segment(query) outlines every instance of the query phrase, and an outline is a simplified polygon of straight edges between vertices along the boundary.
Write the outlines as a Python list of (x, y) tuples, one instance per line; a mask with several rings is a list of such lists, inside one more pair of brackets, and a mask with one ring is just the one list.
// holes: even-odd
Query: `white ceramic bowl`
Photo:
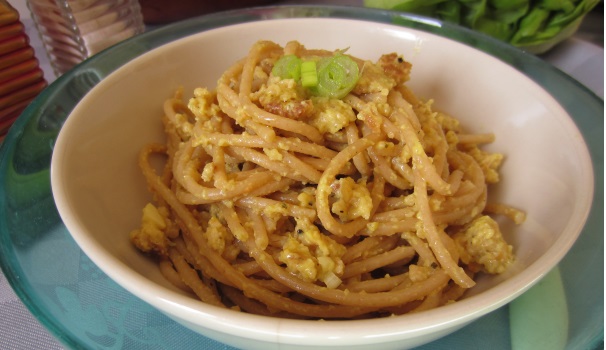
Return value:
[[(590, 209), (593, 190), (592, 164), (582, 137), (572, 120), (554, 99), (539, 86), (518, 71), (495, 58), (465, 45), (431, 34), (398, 26), (354, 20), (318, 18), (301, 18), (259, 21), (218, 28), (180, 39), (153, 50), (129, 62), (104, 79), (86, 95), (69, 116), (59, 135), (53, 155), (51, 171), (53, 194), (63, 221), (82, 250), (108, 275), (126, 289), (184, 325), (209, 337), (237, 347), (263, 349), (291, 349), (315, 346), (354, 349), (398, 349), (420, 345), (445, 335), (512, 300), (538, 281), (558, 263), (578, 237)], [(268, 39), (283, 44), (294, 38), (310, 48), (350, 48), (350, 54), (375, 61), (383, 53), (400, 52), (413, 64), (411, 87), (422, 98), (434, 98), (438, 107), (452, 113), (471, 131), (496, 133), (496, 142), (489, 148), (506, 154), (501, 183), (493, 189), (491, 195), (525, 210), (529, 219), (520, 227), (506, 223), (503, 229), (517, 256), (516, 265), (502, 276), (481, 278), (477, 286), (460, 302), (422, 313), (381, 319), (353, 321), (298, 321), (249, 315), (206, 305), (175, 289), (161, 276), (155, 263), (138, 253), (128, 240), (128, 233), (139, 224), (141, 209), (150, 196), (136, 162), (139, 149), (149, 141), (163, 141), (160, 118), (163, 101), (181, 85), (188, 92), (199, 86), (214, 87), (221, 73), (236, 60), (246, 55), (250, 46), (259, 39)]]

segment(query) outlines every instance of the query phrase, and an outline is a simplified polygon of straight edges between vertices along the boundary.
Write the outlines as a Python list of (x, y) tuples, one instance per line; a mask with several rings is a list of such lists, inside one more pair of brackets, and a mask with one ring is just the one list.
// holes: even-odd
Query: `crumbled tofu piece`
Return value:
[(484, 271), (493, 274), (503, 273), (514, 260), (513, 249), (504, 239), (500, 231), (497, 223), (490, 217), (485, 215), (477, 218), (468, 224), (466, 228), (454, 235), (454, 240), (459, 248), (461, 261), (468, 265), (474, 263), (481, 265)]
[(322, 97), (313, 97), (314, 113), (308, 123), (318, 129), (322, 133), (326, 133), (335, 134), (349, 124), (356, 120), (356, 115), (351, 106), (341, 100)]
[(252, 101), (257, 103), (267, 111), (287, 118), (300, 120), (308, 118), (313, 112), (314, 106), (311, 100), (307, 99), (305, 91), (292, 79), (282, 79), (272, 76), (267, 81), (267, 83), (262, 85), (258, 91), (251, 93), (250, 97)]
[(307, 187), (306, 189), (305, 187), (297, 197), (300, 206), (306, 207), (315, 208), (315, 188), (311, 187)]
[(282, 161), (283, 157), (282, 155), (277, 149), (273, 148), (272, 149), (268, 148), (263, 148), (263, 152), (268, 156), (270, 160), (278, 161)]
[(498, 170), (503, 161), (504, 157), (501, 153), (490, 153), (482, 150), (477, 147), (475, 147), (468, 151), (472, 156), (479, 164), (484, 174), (486, 183), (490, 184), (499, 182), (499, 175)]
[(194, 96), (189, 100), (188, 105), (189, 110), (194, 114), (197, 120), (206, 120), (220, 113), (220, 108), (216, 102), (216, 93), (210, 91), (206, 88), (197, 87), (199, 88), (194, 89)]
[(206, 240), (211, 248), (223, 256), (226, 260), (231, 261), (235, 259), (240, 252), (238, 245), (233, 243), (236, 238), (216, 216), (211, 216), (208, 222), (204, 236), (205, 236)]
[(412, 67), (412, 64), (404, 60), (403, 57), (395, 53), (383, 54), (377, 63), (382, 67), (386, 75), (392, 78), (399, 84), (401, 84), (409, 80)]
[(141, 228), (131, 231), (130, 236), (131, 242), (139, 249), (144, 252), (153, 252), (162, 255), (166, 255), (168, 248), (168, 240), (164, 231), (167, 227), (165, 220), (168, 214), (166, 208), (158, 208), (149, 202), (143, 209), (141, 221)]
[(332, 185), (336, 200), (333, 204), (331, 210), (335, 214), (343, 221), (349, 221), (360, 217), (369, 220), (373, 205), (370, 193), (364, 180), (357, 183), (350, 177), (346, 177), (338, 180)]
[(281, 252), (280, 253), (280, 261), (286, 264), (288, 271), (295, 274), (300, 278), (308, 282), (314, 282), (317, 278), (317, 267), (312, 254), (309, 249), (309, 248), (299, 241), (293, 236), (289, 236), (285, 243)]
[(205, 233), (206, 239), (210, 247), (221, 254), (225, 251), (226, 241), (233, 242), (233, 235), (229, 234), (226, 228), (217, 218), (213, 216), (209, 219), (207, 228)]
[(456, 133), (460, 133), (462, 130), (461, 131), (460, 121), (453, 117), (447, 114), (439, 112), (437, 112), (436, 115), (435, 119), (441, 126), (445, 133), (450, 132)]
[(297, 220), (295, 232), (288, 236), (283, 246), (283, 250), (280, 254), (279, 260), (285, 264), (288, 270), (307, 282), (323, 281), (328, 288), (336, 288), (341, 284), (341, 280), (337, 276), (342, 275), (344, 267), (341, 257), (345, 252), (346, 248), (321, 232), (309, 219), (303, 218)]
[(201, 176), (202, 180), (206, 182), (210, 182), (212, 179), (214, 175), (215, 166), (214, 165), (212, 162), (210, 162), (205, 165), (201, 174)]
[(360, 77), (352, 92), (357, 95), (372, 94), (379, 94), (387, 96), (389, 92), (396, 84), (396, 80), (385, 73), (384, 69), (380, 65), (367, 61), (360, 72)]
[(288, 214), (288, 204), (284, 203), (280, 203), (278, 204), (268, 205), (261, 210), (261, 213), (268, 231), (271, 232), (275, 230), (280, 219)]
[(187, 115), (182, 113), (176, 113), (175, 116), (174, 120), (175, 126), (179, 133), (182, 137), (189, 137), (192, 135), (193, 131), (193, 124), (189, 122), (189, 119)]

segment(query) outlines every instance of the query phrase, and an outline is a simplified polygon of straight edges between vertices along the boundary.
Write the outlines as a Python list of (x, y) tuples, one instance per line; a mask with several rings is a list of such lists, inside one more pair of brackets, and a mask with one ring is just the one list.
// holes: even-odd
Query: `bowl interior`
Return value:
[[(398, 52), (413, 64), (410, 86), (420, 98), (435, 99), (435, 106), (453, 115), (471, 132), (494, 132), (497, 140), (487, 148), (505, 154), (501, 183), (490, 188), (492, 198), (527, 211), (527, 221), (519, 227), (502, 221), (503, 234), (513, 246), (517, 259), (515, 266), (506, 274), (496, 277), (483, 277), (466, 299), (444, 308), (410, 316), (416, 322), (400, 323), (397, 331), (387, 328), (395, 322), (384, 321), (380, 328), (366, 326), (349, 332), (353, 341), (371, 333), (396, 334), (409, 332), (417, 327), (469, 320), (502, 305), (527, 289), (554, 266), (566, 253), (580, 232), (590, 208), (593, 189), (593, 175), (591, 161), (582, 137), (572, 120), (554, 99), (536, 84), (515, 69), (480, 51), (444, 38), (412, 29), (364, 21), (314, 18), (301, 18), (246, 23), (202, 32), (165, 45), (133, 60), (104, 79), (77, 105), (62, 128), (54, 151), (51, 170), (53, 194), (63, 220), (73, 237), (87, 255), (106, 273), (129, 291), (174, 316), (196, 323), (195, 318), (204, 319), (214, 308), (202, 305), (170, 285), (160, 274), (155, 263), (137, 252), (128, 239), (128, 233), (139, 225), (142, 207), (150, 198), (137, 164), (137, 155), (142, 146), (153, 141), (163, 142), (161, 121), (162, 103), (182, 86), (187, 98), (196, 86), (214, 88), (221, 73), (239, 58), (244, 57), (252, 44), (261, 38), (282, 44), (295, 39), (310, 48), (349, 48), (350, 54), (374, 61), (383, 53)], [(254, 318), (240, 317), (240, 332), (254, 332), (255, 325), (247, 322)], [(320, 337), (331, 335), (327, 327), (315, 327), (313, 331)], [(272, 333), (279, 328), (276, 320), (263, 320)], [(282, 321), (279, 326), (286, 330), (290, 323)], [(219, 315), (229, 318), (230, 312)]]

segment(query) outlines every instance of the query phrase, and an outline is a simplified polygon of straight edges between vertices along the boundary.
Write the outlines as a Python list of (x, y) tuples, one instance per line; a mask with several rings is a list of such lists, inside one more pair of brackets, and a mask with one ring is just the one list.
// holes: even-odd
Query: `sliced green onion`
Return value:
[(338, 52), (335, 56), (320, 59), (319, 62), (313, 61), (303, 61), (298, 57), (294, 55), (286, 55), (277, 60), (272, 69), (272, 74), (283, 79), (293, 79), (298, 82), (300, 80), (302, 86), (308, 88), (311, 93), (320, 96), (340, 99), (347, 95), (355, 86), (359, 78), (359, 69), (357, 63), (351, 58)]
[(347, 95), (355, 86), (359, 78), (359, 69), (357, 63), (349, 57), (342, 54), (338, 54), (332, 57), (321, 59), (318, 63), (318, 83), (313, 92), (320, 96), (340, 99)]
[(301, 65), (301, 85), (304, 87), (313, 87), (317, 86), (318, 82), (318, 76), (316, 68), (316, 61), (304, 61)]
[(283, 79), (293, 79), (297, 82), (301, 76), (301, 59), (295, 55), (285, 55), (280, 58), (274, 65), (272, 69), (272, 74)]

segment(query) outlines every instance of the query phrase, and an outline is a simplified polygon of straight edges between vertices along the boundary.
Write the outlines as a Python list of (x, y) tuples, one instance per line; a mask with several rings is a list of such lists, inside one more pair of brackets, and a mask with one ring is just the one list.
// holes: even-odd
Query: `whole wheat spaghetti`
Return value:
[[(214, 89), (198, 87), (187, 100), (180, 89), (164, 103), (163, 122), (167, 142), (147, 145), (140, 153), (139, 163), (154, 200), (143, 209), (142, 226), (131, 233), (131, 241), (142, 251), (155, 256), (164, 275), (175, 285), (209, 304), (278, 317), (317, 319), (343, 319), (376, 317), (422, 311), (455, 301), (475, 284), (474, 277), (480, 273), (502, 273), (514, 259), (512, 247), (504, 241), (496, 221), (487, 215), (504, 215), (521, 224), (525, 213), (501, 203), (487, 204), (488, 185), (499, 181), (498, 169), (504, 156), (481, 151), (480, 145), (494, 141), (493, 134), (468, 134), (452, 116), (432, 109), (433, 100), (421, 100), (406, 86), (412, 65), (395, 53), (385, 54), (375, 63), (350, 56), (344, 51), (311, 50), (294, 41), (283, 46), (263, 40), (252, 46), (248, 55), (224, 72)], [(339, 96), (322, 90), (320, 79), (327, 59), (356, 65), (344, 69), (353, 76), (352, 84)], [(290, 58), (303, 75), (279, 76), (276, 68)], [(165, 158), (164, 172), (157, 173), (151, 163), (151, 157)], [(311, 71), (312, 83), (305, 81)]]

